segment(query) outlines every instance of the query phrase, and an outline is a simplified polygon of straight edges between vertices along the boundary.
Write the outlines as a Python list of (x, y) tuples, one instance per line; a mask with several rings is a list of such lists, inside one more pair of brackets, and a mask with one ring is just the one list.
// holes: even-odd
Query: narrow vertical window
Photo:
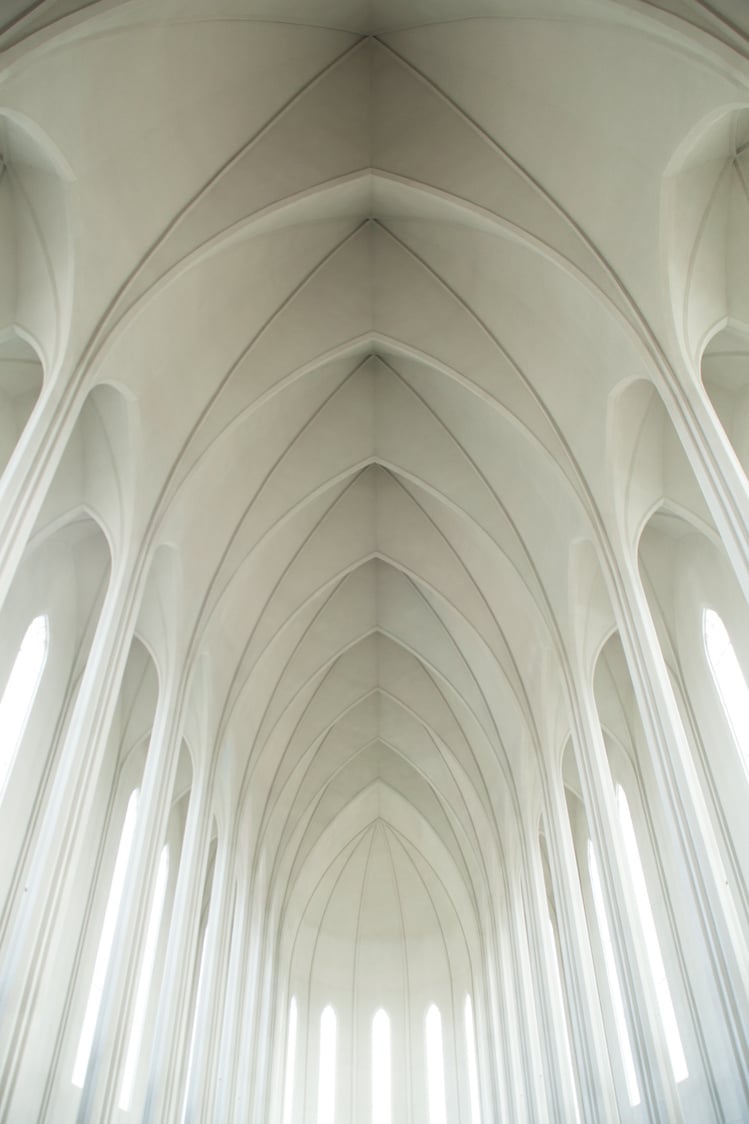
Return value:
[(372, 1124), (391, 1124), (392, 1099), (391, 1086), (391, 1059), (390, 1020), (386, 1012), (380, 1008), (374, 1016), (372, 1027)]
[(625, 1014), (623, 999), (604, 900), (597, 860), (591, 841), (588, 840), (588, 857), (592, 894), (602, 944), (604, 961), (613, 1010), (615, 1024), (629, 1101), (632, 1107), (640, 1103), (640, 1094), (630, 1039)]
[(87, 1003), (73, 1071), (72, 1082), (79, 1087), (83, 1087), (87, 1070), (106, 977), (134, 834), (137, 814), (138, 792), (136, 788), (129, 798), (115, 864)]
[(321, 1016), (317, 1124), (334, 1124), (335, 1118), (336, 1053), (336, 1017), (333, 1008), (329, 1005), (324, 1008)]
[(655, 991), (675, 1081), (680, 1082), (688, 1078), (688, 1071), (657, 932), (640, 855), (628, 802), (622, 786), (618, 784), (616, 792), (618, 814), (630, 873), (634, 887), (637, 907), (654, 982)]
[(467, 994), (465, 999), (464, 1014), (468, 1077), (472, 1124), (481, 1124), (477, 1055), (475, 1029), (471, 997)]
[(283, 1124), (292, 1124), (293, 1104), (296, 1052), (297, 1026), (297, 1007), (296, 998), (292, 997), (290, 1002), (287, 1035), (283, 1105)]
[(441, 1017), (438, 1007), (432, 1003), (428, 1010), (426, 1018), (426, 1044), (427, 1078), (429, 1113), (429, 1124), (447, 1124), (444, 1072), (444, 1060)]
[(120, 1095), (120, 1108), (126, 1111), (130, 1109), (135, 1076), (138, 1062), (149, 997), (160, 928), (169, 869), (168, 846), (164, 845), (161, 852), (152, 901), (138, 985), (132, 1019), (132, 1024)]
[(0, 702), (0, 801), (2, 801), (41, 678), (48, 650), (48, 621), (46, 616), (37, 616), (30, 623), (25, 633), (16, 657)]
[(747, 778), (749, 778), (749, 690), (730, 638), (722, 620), (714, 610), (706, 609), (703, 615), (703, 627), (705, 647), (709, 665), (726, 715), (732, 730)]

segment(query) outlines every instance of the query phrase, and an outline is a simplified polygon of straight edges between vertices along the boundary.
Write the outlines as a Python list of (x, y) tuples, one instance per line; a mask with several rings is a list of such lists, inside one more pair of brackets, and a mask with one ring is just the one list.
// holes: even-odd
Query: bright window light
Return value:
[(120, 1097), (120, 1108), (126, 1111), (130, 1110), (134, 1082), (140, 1050), (160, 929), (169, 867), (168, 848), (165, 844), (161, 851), (156, 882), (153, 895), (139, 980), (132, 1020), (132, 1025), (122, 1082)]
[(706, 609), (703, 615), (704, 640), (709, 664), (747, 776), (749, 779), (749, 690), (728, 633), (719, 615), (713, 609)]
[(72, 1075), (72, 1082), (81, 1089), (84, 1085), (98, 1016), (115, 933), (115, 929), (135, 830), (139, 791), (135, 789), (129, 798), (115, 864), (84, 1018)]
[(374, 1016), (372, 1027), (372, 1124), (391, 1124), (392, 1099), (391, 1088), (391, 1059), (390, 1020), (386, 1012), (380, 1008)]
[(688, 1071), (656, 928), (628, 802), (622, 786), (618, 784), (616, 792), (618, 814), (646, 947), (660, 1013), (675, 1081), (680, 1082), (688, 1078)]
[(334, 1124), (335, 1118), (336, 1051), (336, 1017), (333, 1008), (329, 1005), (324, 1008), (321, 1017), (317, 1124)]
[(611, 998), (617, 1035), (629, 1101), (632, 1107), (640, 1103), (640, 1095), (631, 1044), (625, 1016), (624, 1005), (605, 905), (597, 860), (591, 841), (588, 840), (588, 858), (592, 892), (603, 951), (604, 960)]
[(297, 1004), (294, 996), (290, 1002), (288, 1023), (284, 1091), (283, 1124), (292, 1124), (296, 1050), (297, 1028)]
[(427, 1077), (429, 1112), (429, 1124), (447, 1124), (444, 1072), (444, 1061), (441, 1016), (438, 1007), (433, 1004), (429, 1007), (426, 1017), (426, 1041)]
[(48, 621), (46, 616), (38, 616), (32, 620), (26, 631), (17, 654), (0, 702), (0, 801), (2, 801), (24, 731), (39, 684), (46, 659), (48, 644)]
[(468, 1065), (468, 1077), (471, 1111), (471, 1124), (481, 1124), (477, 1055), (475, 1029), (471, 997), (467, 994), (465, 999), (464, 1014), (467, 1059)]

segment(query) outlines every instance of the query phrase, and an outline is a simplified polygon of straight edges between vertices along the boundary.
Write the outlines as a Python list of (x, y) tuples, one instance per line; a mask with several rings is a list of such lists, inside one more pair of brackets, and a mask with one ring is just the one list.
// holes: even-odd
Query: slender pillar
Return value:
[(223, 907), (219, 915), (220, 930), (217, 936), (214, 971), (210, 984), (212, 989), (209, 1008), (210, 1024), (207, 1028), (207, 1048), (203, 1080), (199, 1096), (199, 1106), (194, 1118), (199, 1121), (212, 1118), (212, 1107), (217, 1097), (222, 1059), (220, 1051), (226, 1013), (226, 1006), (229, 1001), (229, 973), (237, 903), (234, 854), (234, 847), (230, 842), (227, 846), (227, 861)]
[(78, 1124), (92, 1124), (107, 1119), (115, 1109), (119, 1093), (134, 997), (162, 844), (165, 837), (180, 747), (179, 696), (176, 683), (167, 683), (159, 698), (140, 793), (136, 829), (110, 961), (95, 1031), (93, 1048), (77, 1116)]
[(52, 792), (37, 839), (26, 884), (28, 888), (10, 927), (0, 986), (0, 1121), (10, 1105), (15, 1075), (26, 1040), (45, 960), (56, 930), (61, 921), (63, 902), (72, 886), (112, 722), (129, 649), (140, 597), (126, 566), (114, 571), (62, 749)]
[[(251, 1117), (250, 1105), (255, 1094), (257, 1075), (255, 1056), (259, 1026), (258, 1019), (258, 1010), (261, 1004), (261, 977), (266, 968), (263, 952), (265, 941), (266, 916), (264, 903), (258, 898), (256, 877), (250, 889), (249, 921), (245, 970), (245, 992), (241, 1019), (242, 1029), (239, 1047), (238, 1075), (243, 1075), (234, 1100), (234, 1114), (230, 1119), (236, 1124), (242, 1124)], [(303, 1025), (300, 1018), (299, 1026)]]
[[(548, 1059), (547, 1069), (553, 1106), (552, 1119), (574, 1122), (575, 1093), (568, 1064), (568, 1056), (561, 1030), (557, 1029), (559, 1021), (553, 1000), (556, 989), (555, 982), (556, 978), (552, 960), (556, 950), (550, 945), (551, 935), (548, 931), (548, 911), (544, 878), (542, 870), (537, 838), (527, 848), (528, 877), (529, 881), (527, 915), (529, 922), (529, 949), (535, 983), (534, 991), (537, 1003), (539, 1025), (542, 1035), (544, 1051)], [(564, 1020), (564, 1036), (566, 1040), (566, 1020)]]
[(730, 449), (728, 441), (703, 387), (689, 373), (685, 373), (677, 385), (672, 379), (659, 386), (664, 403), (717, 526), (729, 558), (745, 596), (749, 601), (749, 486), (741, 465)]
[(506, 904), (505, 927), (499, 929), (499, 961), (500, 1003), (503, 1016), (503, 1035), (505, 1046), (507, 1070), (510, 1079), (509, 1096), (512, 1120), (518, 1124), (530, 1124), (533, 1118), (527, 1098), (528, 1084), (526, 1070), (518, 1036), (522, 1025), (515, 979), (517, 967), (508, 954), (508, 943), (513, 939), (509, 930), (512, 905), (508, 890), (505, 900)]
[(267, 1111), (269, 1088), (269, 1070), (271, 1039), (272, 1035), (274, 999), (276, 991), (276, 971), (277, 955), (276, 926), (269, 920), (265, 927), (266, 938), (264, 951), (261, 957), (261, 970), (259, 975), (260, 999), (256, 1019), (256, 1048), (254, 1052), (253, 1072), (255, 1085), (253, 1118), (262, 1119)]
[(70, 382), (70, 375), (62, 371), (44, 386), (11, 457), (0, 476), (0, 606), (4, 603), (56, 471), (66, 449), (85, 398), (85, 393), (75, 394), (66, 383)]
[(634, 900), (625, 858), (619, 839), (613, 786), (598, 715), (590, 685), (585, 682), (578, 690), (577, 716), (580, 723), (577, 733), (582, 736), (578, 754), (579, 771), (590, 832), (600, 869), (602, 886), (623, 993), (628, 1026), (636, 1061), (639, 1086), (646, 1118), (654, 1124), (680, 1124), (683, 1116), (671, 1072), (666, 1046), (654, 995), (644, 942), (636, 921), (626, 903)]
[(241, 1038), (241, 1016), (246, 980), (247, 937), (249, 928), (248, 896), (246, 883), (238, 873), (235, 865), (235, 877), (237, 884), (237, 894), (233, 930), (231, 936), (231, 945), (225, 1008), (220, 1033), (219, 1063), (215, 1098), (210, 1118), (219, 1121), (230, 1121), (234, 1097), (234, 1086), (237, 1075), (238, 1049)]
[(226, 918), (231, 890), (231, 857), (227, 833), (220, 832), (214, 870), (205, 940), (206, 944), (203, 958), (202, 977), (196, 1000), (195, 1023), (196, 1029), (187, 1099), (186, 1124), (202, 1124), (204, 1100), (207, 1095), (216, 1018), (216, 1006), (220, 1001), (221, 955), (223, 951), (223, 939), (227, 924)]
[(550, 1060), (543, 1049), (536, 1018), (536, 998), (533, 972), (529, 954), (530, 939), (525, 911), (522, 881), (524, 871), (518, 871), (510, 910), (511, 934), (511, 952), (513, 960), (512, 976), (517, 996), (518, 1028), (523, 1030), (520, 1036), (520, 1053), (525, 1074), (524, 1084), (527, 1094), (530, 1117), (534, 1124), (552, 1121), (557, 1107), (553, 1072), (549, 1067)]
[(181, 853), (165, 959), (165, 970), (161, 985), (142, 1120), (143, 1124), (165, 1124), (178, 1120), (182, 1105), (191, 1029), (189, 994), (189, 983), (198, 948), (200, 908), (208, 856), (211, 813), (212, 774), (200, 761), (195, 768)]
[(617, 1121), (619, 1114), (606, 1040), (605, 1030), (595, 975), (574, 847), (561, 777), (552, 779), (547, 788), (547, 812), (545, 821), (548, 835), (550, 872), (554, 897), (557, 908), (560, 948), (560, 971), (569, 1002), (572, 1046), (579, 1083), (581, 1113), (587, 1124), (598, 1124), (599, 1120)]
[(620, 565), (622, 602), (619, 607), (621, 639), (662, 799), (662, 806), (671, 828), (669, 834), (682, 861), (684, 879), (694, 903), (695, 917), (703, 934), (713, 976), (734, 1048), (734, 1056), (749, 1110), (749, 959), (744, 926), (748, 919), (739, 917), (724, 875), (719, 848), (700, 781), (695, 768), (641, 580), (633, 560), (625, 558)]
[[(501, 1120), (510, 1118), (509, 1092), (511, 1085), (510, 1063), (507, 1054), (507, 1045), (503, 1031), (502, 1008), (498, 975), (500, 970), (499, 942), (495, 917), (486, 917), (484, 931), (489, 938), (483, 942), (483, 975), (486, 991), (485, 996), (473, 995), (478, 1052), (485, 1060), (484, 1072), (490, 1072), (492, 1081), (481, 1081), (482, 1103), (484, 1116), (490, 1109), (497, 1112)], [(484, 1023), (486, 1034), (481, 1034), (482, 1023)]]

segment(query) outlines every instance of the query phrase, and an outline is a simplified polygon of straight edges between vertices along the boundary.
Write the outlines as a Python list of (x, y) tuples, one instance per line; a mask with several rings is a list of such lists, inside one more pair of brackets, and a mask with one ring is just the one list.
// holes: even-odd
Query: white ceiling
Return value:
[[(277, 905), (297, 917), (335, 915), (337, 867), (350, 862), (360, 889), (346, 903), (372, 902), (367, 871), (380, 862), (381, 906), (414, 871), (447, 894), (455, 917), (478, 919), (492, 884), (537, 814), (542, 759), (559, 753), (569, 730), (566, 672), (579, 618), (570, 569), (576, 543), (612, 537), (624, 475), (612, 467), (613, 403), (626, 384), (687, 371), (690, 334), (678, 319), (669, 195), (682, 150), (704, 123), (747, 101), (746, 64), (737, 47), (746, 4), (723, 4), (724, 19), (696, 1), (654, 5), (611, 0), (333, 1), (169, 0), (5, 5), (4, 156), (19, 169), (32, 163), (21, 136), (49, 137), (47, 177), (64, 197), (67, 220), (42, 221), (49, 299), (20, 300), (14, 317), (45, 358), (47, 378), (115, 388), (96, 399), (112, 448), (116, 489), (87, 479), (90, 501), (118, 550), (164, 548), (138, 627), (162, 668), (188, 668), (203, 718), (190, 726), (194, 753), (214, 754), (221, 792), (276, 880)], [(66, 505), (62, 489), (42, 516), (51, 523)], [(710, 159), (733, 160), (728, 140)]]

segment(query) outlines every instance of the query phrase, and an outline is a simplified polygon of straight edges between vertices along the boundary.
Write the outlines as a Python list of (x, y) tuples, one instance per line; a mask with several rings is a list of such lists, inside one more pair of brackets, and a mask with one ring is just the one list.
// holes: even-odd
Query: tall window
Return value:
[(296, 1051), (297, 1027), (297, 1007), (296, 998), (292, 997), (290, 1002), (287, 1035), (283, 1106), (283, 1124), (291, 1124), (292, 1120)]
[(321, 1017), (317, 1124), (334, 1124), (335, 1118), (336, 1049), (336, 1016), (332, 1007), (329, 1005), (324, 1008)]
[(471, 1124), (481, 1124), (481, 1118), (475, 1029), (471, 997), (467, 994), (465, 999), (464, 1014), (469, 1089), (471, 1109)]
[(629, 1033), (626, 1020), (623, 1000), (600, 878), (597, 860), (591, 841), (588, 839), (588, 859), (593, 900), (601, 939), (605, 967), (613, 1010), (614, 1019), (629, 1101), (632, 1107), (640, 1103), (640, 1094)]
[(130, 1109), (134, 1083), (148, 1003), (160, 928), (169, 869), (168, 846), (164, 845), (161, 852), (147, 930), (138, 986), (132, 1020), (132, 1024), (120, 1095), (120, 1108), (126, 1111)]
[(622, 786), (618, 784), (616, 792), (618, 814), (631, 877), (634, 887), (637, 907), (655, 987), (655, 991), (675, 1081), (679, 1082), (688, 1078), (688, 1070), (681, 1040), (653, 915), (641, 860), (627, 799)]
[(735, 740), (746, 774), (749, 779), (749, 690), (730, 638), (721, 618), (713, 609), (705, 609), (703, 616), (703, 627), (705, 647), (712, 674)]
[(74, 1065), (72, 1079), (76, 1086), (83, 1087), (87, 1070), (106, 977), (133, 839), (137, 815), (138, 793), (137, 788), (130, 796), (123, 825), (91, 983), (77, 1052)]
[(429, 1113), (429, 1124), (447, 1124), (444, 1070), (444, 1060), (441, 1017), (438, 1007), (433, 1004), (429, 1007), (426, 1017), (426, 1044), (427, 1078)]
[(374, 1016), (372, 1027), (372, 1124), (391, 1124), (392, 1101), (391, 1084), (391, 1059), (390, 1020), (386, 1012), (380, 1008)]
[(17, 654), (0, 703), (0, 801), (2, 801), (41, 678), (48, 650), (48, 619), (44, 615), (35, 617), (28, 626)]

